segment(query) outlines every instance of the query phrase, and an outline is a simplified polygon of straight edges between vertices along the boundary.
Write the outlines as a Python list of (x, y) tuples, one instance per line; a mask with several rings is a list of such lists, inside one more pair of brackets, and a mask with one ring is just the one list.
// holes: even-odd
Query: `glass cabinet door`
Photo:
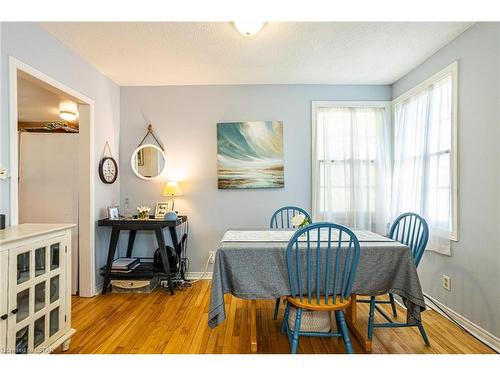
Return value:
[(51, 271), (59, 267), (60, 263), (60, 243), (55, 243), (50, 246), (50, 269)]
[(7, 326), (8, 335), (7, 340), (7, 347), (11, 352), (20, 353), (28, 353), (45, 351), (53, 341), (59, 338), (66, 326), (65, 319), (66, 310), (64, 266), (66, 261), (64, 250), (66, 237), (58, 237), (9, 250), (8, 260), (9, 265), (8, 298), (8, 310), (14, 312), (9, 319)]
[(59, 307), (57, 307), (50, 312), (49, 323), (49, 335), (52, 336), (56, 334), (59, 330), (59, 319), (60, 321)]
[(42, 248), (37, 248), (35, 251), (35, 277), (37, 277), (45, 273), (46, 271), (46, 247), (40, 247)]
[(17, 293), (17, 304), (16, 323), (18, 323), (27, 318), (30, 313), (30, 288), (29, 288)]
[(17, 255), (17, 284), (21, 284), (29, 280), (30, 276), (30, 252), (28, 251)]
[(28, 347), (29, 339), (29, 326), (25, 326), (16, 332), (15, 343), (15, 353), (18, 354), (27, 354), (29, 346)]

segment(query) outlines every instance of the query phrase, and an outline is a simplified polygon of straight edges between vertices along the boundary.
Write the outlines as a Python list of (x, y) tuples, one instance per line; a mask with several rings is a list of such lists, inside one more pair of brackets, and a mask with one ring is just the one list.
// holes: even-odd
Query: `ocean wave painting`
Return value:
[(280, 188), (284, 187), (283, 131), (283, 121), (259, 121), (257, 122), (230, 122), (217, 124), (218, 170), (218, 189)]

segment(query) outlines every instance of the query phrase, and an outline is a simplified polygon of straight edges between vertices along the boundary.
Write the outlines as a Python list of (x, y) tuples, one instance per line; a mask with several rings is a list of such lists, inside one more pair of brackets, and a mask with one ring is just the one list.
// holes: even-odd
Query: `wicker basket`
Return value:
[(156, 287), (159, 283), (159, 277), (152, 277), (154, 278), (143, 280), (112, 280), (111, 283), (112, 289), (112, 293), (151, 293)]
[[(327, 311), (309, 311), (303, 310), (301, 320), (300, 331), (311, 332), (328, 332), (332, 330), (332, 317), (331, 312)], [(288, 323), (291, 330), (294, 330), (295, 325), (296, 309), (291, 305), (288, 318)]]

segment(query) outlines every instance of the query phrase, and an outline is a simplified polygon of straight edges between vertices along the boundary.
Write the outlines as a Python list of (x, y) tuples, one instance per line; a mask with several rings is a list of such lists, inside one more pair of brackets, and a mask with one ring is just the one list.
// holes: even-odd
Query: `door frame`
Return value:
[[(18, 205), (19, 193), (18, 185), (19, 181), (19, 152), (17, 86), (17, 70), (22, 71), (74, 97), (88, 105), (90, 114), (89, 118), (88, 131), (80, 134), (79, 145), (85, 149), (79, 151), (79, 165), (80, 181), (84, 183), (79, 188), (79, 220), (78, 225), (79, 236), (78, 240), (79, 246), (78, 256), (79, 262), (79, 295), (83, 297), (90, 297), (96, 295), (95, 244), (95, 161), (94, 143), (95, 105), (94, 100), (12, 56), (9, 56), (9, 125), (10, 147), (10, 225), (17, 225), (19, 221), (19, 209)], [(87, 155), (87, 158), (82, 158), (82, 155)], [(88, 170), (88, 173), (81, 173)]]

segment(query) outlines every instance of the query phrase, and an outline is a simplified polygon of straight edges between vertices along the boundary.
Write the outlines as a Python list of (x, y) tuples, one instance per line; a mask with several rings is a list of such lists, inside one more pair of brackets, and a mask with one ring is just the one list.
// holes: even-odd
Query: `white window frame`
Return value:
[[(381, 108), (385, 108), (386, 123), (389, 127), (389, 134), (393, 135), (391, 118), (392, 114), (391, 108), (392, 102), (390, 101), (312, 101), (311, 104), (311, 179), (311, 208), (315, 207), (314, 206), (313, 193), (317, 183), (319, 183), (318, 176), (316, 176), (317, 167), (316, 166), (317, 161), (316, 158), (316, 139), (317, 119), (318, 109), (324, 107), (336, 107)], [(392, 161), (391, 163), (391, 169), (392, 167)]]
[[(459, 241), (458, 228), (458, 167), (458, 61), (455, 61), (437, 73), (433, 75), (414, 87), (392, 100), (392, 115), (395, 119), (395, 110), (397, 105), (411, 97), (418, 94), (445, 77), (451, 74), (452, 80), (452, 95), (451, 132), (452, 135), (450, 157), (450, 163), (451, 169), (450, 174), (451, 178), (452, 212), (452, 230), (450, 234), (450, 240), (455, 241)], [(394, 137), (392, 139), (394, 143)]]

